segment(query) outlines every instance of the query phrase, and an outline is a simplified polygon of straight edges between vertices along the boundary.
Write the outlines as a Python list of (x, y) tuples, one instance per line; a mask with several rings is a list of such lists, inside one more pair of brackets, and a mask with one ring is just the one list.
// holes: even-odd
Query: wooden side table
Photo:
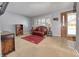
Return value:
[(52, 31), (48, 31), (47, 36), (52, 36)]

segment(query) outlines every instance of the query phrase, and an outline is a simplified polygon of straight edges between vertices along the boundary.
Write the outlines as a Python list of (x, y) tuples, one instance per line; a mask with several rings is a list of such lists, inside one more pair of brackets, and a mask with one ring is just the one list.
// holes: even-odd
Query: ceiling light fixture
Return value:
[(7, 7), (8, 3), (9, 2), (2, 2), (0, 6), (0, 15), (4, 14), (4, 13)]

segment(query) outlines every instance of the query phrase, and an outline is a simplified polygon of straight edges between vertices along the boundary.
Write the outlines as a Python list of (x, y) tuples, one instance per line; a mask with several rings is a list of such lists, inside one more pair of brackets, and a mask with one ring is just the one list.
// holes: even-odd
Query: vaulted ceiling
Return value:
[(10, 2), (6, 10), (6, 11), (18, 14), (31, 17), (40, 15), (53, 12), (53, 11), (67, 7), (73, 7), (73, 2)]

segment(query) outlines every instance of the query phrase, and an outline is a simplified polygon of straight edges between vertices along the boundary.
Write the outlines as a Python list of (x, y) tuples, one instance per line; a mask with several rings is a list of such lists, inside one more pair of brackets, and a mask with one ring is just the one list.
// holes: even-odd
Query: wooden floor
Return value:
[(7, 57), (70, 57), (77, 56), (77, 53), (72, 49), (68, 48), (67, 43), (66, 45), (67, 42), (65, 38), (57, 37), (48, 37), (46, 36), (43, 41), (42, 40), (39, 44), (35, 44), (25, 40), (24, 40), (20, 38), (24, 36), (19, 36), (21, 37), (16, 37), (15, 42), (15, 48), (16, 46), (15, 50), (16, 48), (15, 52), (13, 52), (7, 55)]

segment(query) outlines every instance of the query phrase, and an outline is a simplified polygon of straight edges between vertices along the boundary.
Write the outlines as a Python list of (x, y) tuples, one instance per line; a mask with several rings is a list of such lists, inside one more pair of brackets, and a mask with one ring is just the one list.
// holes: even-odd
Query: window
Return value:
[(50, 18), (44, 18), (46, 17), (42, 18), (38, 18), (34, 20), (34, 24), (35, 26), (39, 25), (42, 26), (40, 25), (49, 26), (47, 25), (51, 24), (51, 22)]
[(76, 13), (68, 13), (67, 16), (67, 20), (68, 18), (67, 23), (67, 34), (70, 35), (74, 35), (72, 36), (76, 35)]

